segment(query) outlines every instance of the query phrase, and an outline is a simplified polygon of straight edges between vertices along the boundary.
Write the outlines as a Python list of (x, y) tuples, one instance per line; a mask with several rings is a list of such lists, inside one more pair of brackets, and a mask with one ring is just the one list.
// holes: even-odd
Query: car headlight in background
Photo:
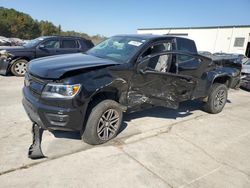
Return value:
[(7, 53), (7, 51), (5, 50), (0, 50), (0, 54), (3, 55)]
[(50, 83), (46, 85), (42, 93), (42, 97), (45, 98), (72, 98), (78, 93), (79, 93), (81, 86), (80, 84), (68, 85)]

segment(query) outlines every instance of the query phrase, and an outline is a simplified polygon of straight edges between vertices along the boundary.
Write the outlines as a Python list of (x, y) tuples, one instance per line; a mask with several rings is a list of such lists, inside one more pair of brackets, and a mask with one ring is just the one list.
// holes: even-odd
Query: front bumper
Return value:
[(24, 95), (22, 102), (25, 110), (27, 114), (32, 122), (36, 123), (44, 129), (51, 130), (60, 130), (73, 131), (77, 131), (81, 130), (84, 122), (85, 110), (84, 106), (80, 107), (62, 108), (63, 107), (50, 106), (46, 104), (44, 104), (38, 99), (31, 95), (29, 91), (25, 86), (23, 89), (23, 97)]

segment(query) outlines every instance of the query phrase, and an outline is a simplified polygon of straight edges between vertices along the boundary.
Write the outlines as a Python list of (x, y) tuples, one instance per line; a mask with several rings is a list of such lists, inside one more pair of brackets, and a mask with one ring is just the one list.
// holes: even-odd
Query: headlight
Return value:
[(50, 83), (46, 85), (42, 93), (42, 97), (45, 98), (72, 98), (78, 93), (79, 93), (81, 86), (80, 84), (71, 85), (55, 84)]

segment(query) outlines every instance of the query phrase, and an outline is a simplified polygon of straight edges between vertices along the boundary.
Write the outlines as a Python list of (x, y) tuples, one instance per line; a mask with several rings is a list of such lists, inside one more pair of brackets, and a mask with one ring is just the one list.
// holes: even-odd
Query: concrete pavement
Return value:
[(182, 104), (179, 111), (161, 108), (156, 108), (131, 114), (125, 115), (123, 129), (117, 138), (106, 144), (94, 147), (86, 144), (81, 141), (78, 133), (58, 132), (53, 134), (46, 131), (43, 138), (43, 151), (48, 158), (34, 161), (27, 158), (27, 150), (31, 142), (31, 124), (25, 114), (21, 104), (21, 89), (24, 78), (6, 77), (0, 77), (0, 187), (206, 187), (233, 187), (237, 188), (250, 187), (250, 99), (250, 93), (240, 90), (230, 91), (228, 103), (222, 113), (215, 115), (208, 114), (202, 111), (199, 103), (191, 101)]

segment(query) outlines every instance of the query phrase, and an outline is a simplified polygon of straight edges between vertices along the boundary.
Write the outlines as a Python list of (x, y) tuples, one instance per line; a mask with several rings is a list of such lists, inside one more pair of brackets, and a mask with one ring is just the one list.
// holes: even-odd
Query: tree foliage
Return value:
[(27, 14), (11, 9), (0, 7), (0, 36), (10, 37), (14, 37), (24, 39), (31, 39), (36, 38), (40, 36), (59, 35), (68, 36), (77, 36), (92, 40), (95, 44), (105, 39), (105, 37), (99, 35), (91, 36), (85, 33), (76, 32), (74, 31), (62, 31), (61, 26), (62, 25), (56, 26), (51, 22), (47, 21), (43, 21), (34, 20), (32, 17)]

